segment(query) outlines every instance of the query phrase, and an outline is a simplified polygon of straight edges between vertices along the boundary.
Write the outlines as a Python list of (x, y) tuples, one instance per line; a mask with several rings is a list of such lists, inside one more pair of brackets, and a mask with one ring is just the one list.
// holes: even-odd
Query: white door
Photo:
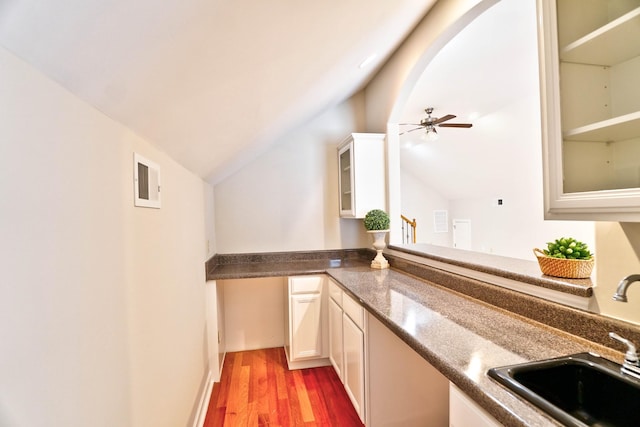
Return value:
[(471, 250), (471, 229), (470, 220), (466, 219), (453, 219), (452, 223), (453, 225), (453, 247), (460, 249)]

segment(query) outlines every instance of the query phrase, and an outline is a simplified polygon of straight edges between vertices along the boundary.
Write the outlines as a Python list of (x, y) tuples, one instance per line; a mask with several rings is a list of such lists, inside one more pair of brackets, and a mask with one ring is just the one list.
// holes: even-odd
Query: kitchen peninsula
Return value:
[[(555, 421), (486, 376), (488, 368), (588, 351), (592, 351), (617, 362), (622, 361), (622, 354), (605, 346), (614, 346), (606, 335), (611, 330), (640, 343), (640, 331), (633, 325), (542, 299), (433, 267), (420, 262), (421, 257), (396, 248), (384, 253), (393, 267), (389, 270), (374, 270), (368, 267), (373, 252), (367, 249), (264, 254), (218, 255), (207, 263), (207, 279), (212, 280), (251, 278), (325, 273), (374, 317), (497, 420), (505, 425), (524, 426), (560, 425)], [(591, 290), (590, 281), (567, 281), (566, 291), (588, 299)], [(529, 281), (550, 282), (549, 286), (562, 288), (562, 281), (542, 276)], [(457, 265), (465, 268), (483, 270), (480, 265), (458, 260)], [(446, 263), (447, 258), (438, 253), (430, 259)], [(491, 272), (497, 275), (496, 267), (490, 267)], [(509, 268), (504, 266), (507, 277)]]

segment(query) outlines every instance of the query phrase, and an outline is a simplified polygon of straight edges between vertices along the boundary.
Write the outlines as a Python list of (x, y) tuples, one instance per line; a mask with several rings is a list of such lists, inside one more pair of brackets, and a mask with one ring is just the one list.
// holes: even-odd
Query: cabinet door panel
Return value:
[(291, 295), (291, 333), (293, 337), (291, 344), (291, 360), (297, 359), (322, 356), (322, 333), (321, 306), (322, 300), (320, 294), (313, 294), (309, 295)]
[(344, 382), (343, 375), (343, 314), (342, 310), (334, 300), (330, 298), (329, 303), (329, 332), (330, 336), (329, 343), (330, 349), (329, 356), (331, 363), (340, 379)]
[(360, 329), (364, 329), (364, 310), (362, 306), (352, 298), (344, 292), (343, 297), (343, 304), (342, 306), (344, 311), (354, 322)]
[(347, 315), (343, 315), (343, 325), (344, 381), (345, 388), (360, 418), (364, 421), (364, 342), (364, 333), (357, 326)]
[(482, 427), (498, 427), (502, 425), (477, 404), (464, 394), (464, 393), (451, 383), (450, 386), (450, 404), (449, 427), (463, 427), (467, 426)]
[(293, 277), (289, 278), (290, 288), (290, 294), (303, 294), (318, 293), (322, 292), (325, 279), (323, 276), (304, 276), (302, 277)]
[(341, 288), (332, 280), (328, 280), (329, 288), (329, 294), (330, 298), (334, 300), (337, 304), (338, 306), (342, 307), (342, 296), (343, 292)]

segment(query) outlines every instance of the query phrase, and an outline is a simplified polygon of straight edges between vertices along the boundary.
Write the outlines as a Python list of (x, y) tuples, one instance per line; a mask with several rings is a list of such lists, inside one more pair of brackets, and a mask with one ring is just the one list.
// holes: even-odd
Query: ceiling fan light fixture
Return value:
[(417, 123), (399, 123), (399, 125), (406, 125), (417, 126), (412, 129), (400, 133), (400, 135), (419, 130), (424, 128), (424, 132), (420, 135), (420, 139), (427, 141), (433, 141), (439, 138), (435, 127), (464, 128), (470, 128), (474, 125), (470, 123), (448, 123), (448, 121), (455, 118), (455, 115), (450, 114), (440, 117), (436, 117), (430, 116), (434, 109), (431, 107), (424, 109), (428, 116)]
[(421, 139), (425, 141), (436, 141), (439, 137), (439, 136), (434, 126), (430, 125), (425, 127), (425, 132), (421, 135)]

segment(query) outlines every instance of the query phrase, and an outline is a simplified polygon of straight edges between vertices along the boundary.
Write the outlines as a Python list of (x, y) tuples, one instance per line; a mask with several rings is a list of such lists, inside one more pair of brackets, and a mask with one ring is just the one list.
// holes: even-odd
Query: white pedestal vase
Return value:
[(367, 232), (373, 235), (374, 240), (373, 247), (376, 249), (377, 253), (376, 257), (372, 260), (371, 264), (371, 268), (380, 269), (384, 269), (389, 268), (389, 264), (382, 254), (383, 250), (386, 246), (385, 238), (389, 230), (368, 230)]

